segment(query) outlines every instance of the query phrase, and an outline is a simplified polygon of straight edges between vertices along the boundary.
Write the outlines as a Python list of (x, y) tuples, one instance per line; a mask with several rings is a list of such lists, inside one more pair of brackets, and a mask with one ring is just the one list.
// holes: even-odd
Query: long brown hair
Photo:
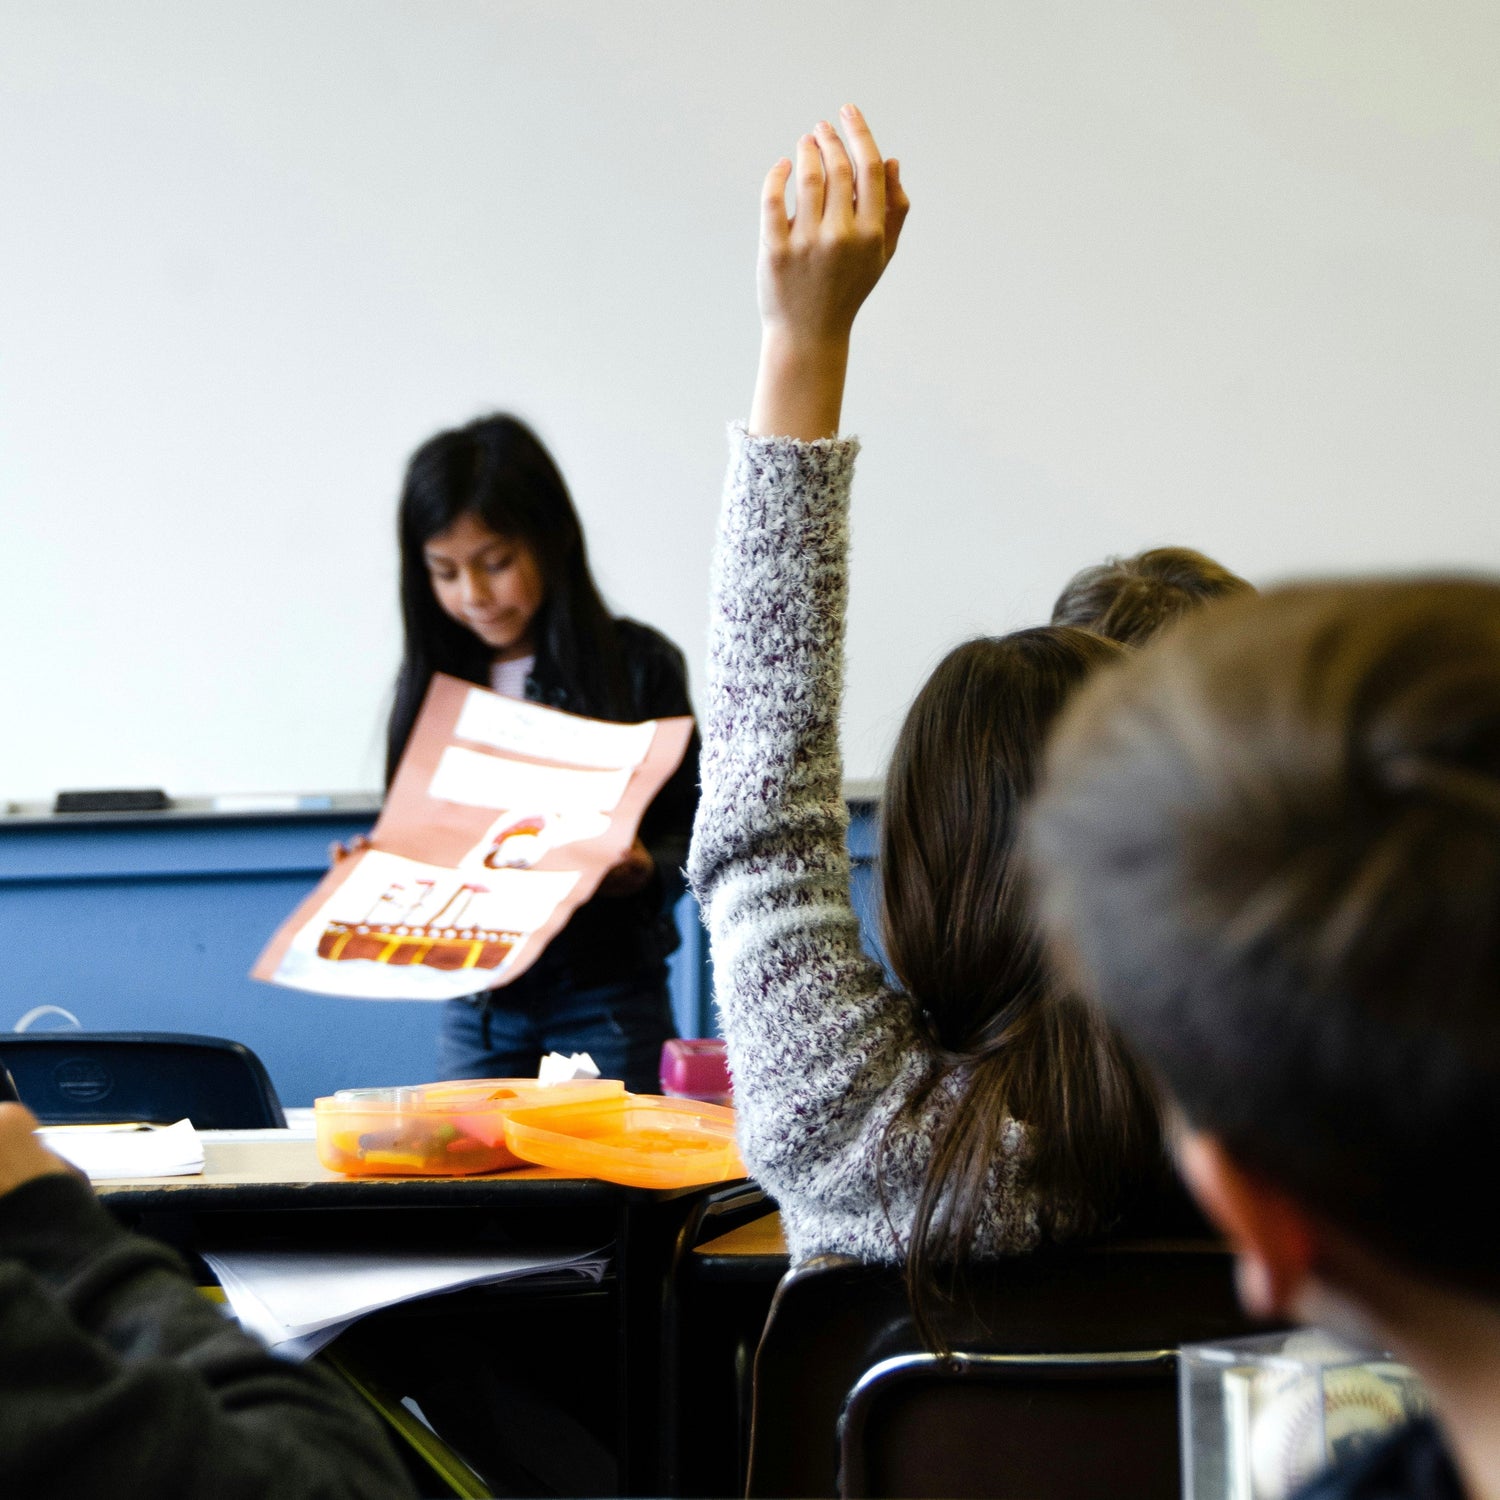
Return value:
[(1123, 1190), (1161, 1159), (1151, 1090), (1095, 1010), (1060, 987), (1047, 968), (1015, 851), (1021, 805), (1033, 786), (1046, 733), (1071, 691), (1094, 669), (1122, 657), (1123, 647), (1072, 627), (1043, 627), (969, 642), (950, 653), (919, 692), (900, 732), (888, 772), (882, 818), (883, 941), (889, 964), (914, 1005), (935, 1065), (892, 1129), (919, 1111), (943, 1081), (952, 1078), (959, 1093), (931, 1153), (907, 1243), (906, 1278), (915, 1320), (929, 1346), (940, 1347), (932, 1310), (940, 1289), (938, 1268), (963, 1264), (983, 1213), (987, 1187), (1011, 1120), (1026, 1128), (1025, 1178), (1045, 1237), (1086, 1233), (1109, 1221)]

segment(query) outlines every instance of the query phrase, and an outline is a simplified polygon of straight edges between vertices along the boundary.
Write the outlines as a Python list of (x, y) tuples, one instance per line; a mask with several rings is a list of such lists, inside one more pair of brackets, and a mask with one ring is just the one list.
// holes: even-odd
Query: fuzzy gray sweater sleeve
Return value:
[[(748, 1167), (778, 1200), (793, 1260), (832, 1251), (878, 1261), (900, 1260), (935, 1132), (952, 1108), (953, 1090), (942, 1082), (915, 1112), (902, 1110), (931, 1071), (931, 1059), (916, 1030), (910, 1000), (885, 984), (881, 969), (864, 953), (850, 895), (839, 727), (847, 592), (848, 500), (857, 441), (752, 438), (736, 426), (714, 558), (708, 701), (702, 762), (702, 787), (688, 869), (710, 932), (718, 1006), (734, 1079), (741, 1147)], [(1023, 1133), (1012, 1124), (990, 1182), (990, 1210), (974, 1250), (978, 1255), (1029, 1248), (1037, 1240), (1036, 1217), (1015, 1183)]]

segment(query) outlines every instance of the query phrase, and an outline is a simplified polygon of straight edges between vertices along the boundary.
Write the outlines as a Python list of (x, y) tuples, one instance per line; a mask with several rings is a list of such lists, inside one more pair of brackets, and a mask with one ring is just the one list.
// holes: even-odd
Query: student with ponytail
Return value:
[[(848, 150), (825, 122), (770, 173), (764, 189), (759, 277), (763, 348), (749, 428), (735, 428), (715, 558), (702, 795), (688, 870), (707, 917), (746, 1163), (778, 1200), (794, 1260), (829, 1251), (905, 1265), (922, 1325), (943, 1266), (1025, 1250), (1108, 1226), (1133, 1187), (1160, 1173), (1162, 1156), (1151, 1093), (1111, 1033), (1046, 971), (1013, 853), (1019, 816), (1049, 726), (1077, 684), (1124, 649), (1084, 629), (1054, 625), (958, 646), (920, 690), (898, 738), (883, 801), (884, 940), (896, 986), (863, 951), (851, 902), (839, 741), (850, 483), (858, 443), (837, 436), (851, 323), (893, 253), (908, 205), (896, 161), (883, 162), (858, 111), (844, 110)], [(788, 220), (783, 193), (795, 169), (796, 213)]]

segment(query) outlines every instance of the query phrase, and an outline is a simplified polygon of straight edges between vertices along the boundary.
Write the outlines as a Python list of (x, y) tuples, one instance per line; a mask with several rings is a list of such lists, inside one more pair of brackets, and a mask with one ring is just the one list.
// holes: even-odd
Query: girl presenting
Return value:
[[(444, 672), (509, 696), (600, 719), (625, 722), (692, 714), (682, 654), (668, 639), (644, 624), (610, 615), (590, 574), (581, 527), (562, 476), (548, 451), (524, 422), (497, 414), (436, 435), (419, 447), (408, 465), (398, 516), (404, 649), (387, 736), (387, 783), (393, 777), (433, 673)], [(695, 734), (682, 763), (647, 810), (633, 848), (530, 969), (512, 984), (445, 1004), (438, 1063), (443, 1078), (532, 1076), (546, 1051), (588, 1051), (604, 1077), (622, 1078), (631, 1091), (656, 1092), (661, 1045), (673, 1035), (665, 960), (678, 941), (673, 915), (696, 802), (698, 743)]]

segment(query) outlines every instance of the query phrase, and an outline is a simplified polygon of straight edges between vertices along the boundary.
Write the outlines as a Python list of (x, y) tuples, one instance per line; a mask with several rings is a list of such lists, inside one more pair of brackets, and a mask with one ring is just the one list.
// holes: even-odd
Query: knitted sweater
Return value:
[[(929, 1075), (934, 1059), (916, 1030), (913, 1001), (886, 985), (881, 968), (864, 953), (850, 897), (839, 727), (847, 587), (848, 497), (857, 441), (749, 437), (739, 426), (731, 429), (731, 456), (714, 558), (708, 704), (701, 767), (703, 785), (687, 870), (710, 932), (717, 998), (733, 1076), (742, 1153), (751, 1171), (778, 1201), (793, 1260), (828, 1252), (887, 1262), (901, 1260), (934, 1138), (954, 1108), (957, 1080), (949, 1076), (889, 1133), (891, 1123)], [(972, 1251), (978, 1257), (1032, 1248), (1040, 1238), (1034, 1205), (1017, 1181), (1026, 1146), (1023, 1129), (1010, 1120), (990, 1176), (986, 1212)]]

